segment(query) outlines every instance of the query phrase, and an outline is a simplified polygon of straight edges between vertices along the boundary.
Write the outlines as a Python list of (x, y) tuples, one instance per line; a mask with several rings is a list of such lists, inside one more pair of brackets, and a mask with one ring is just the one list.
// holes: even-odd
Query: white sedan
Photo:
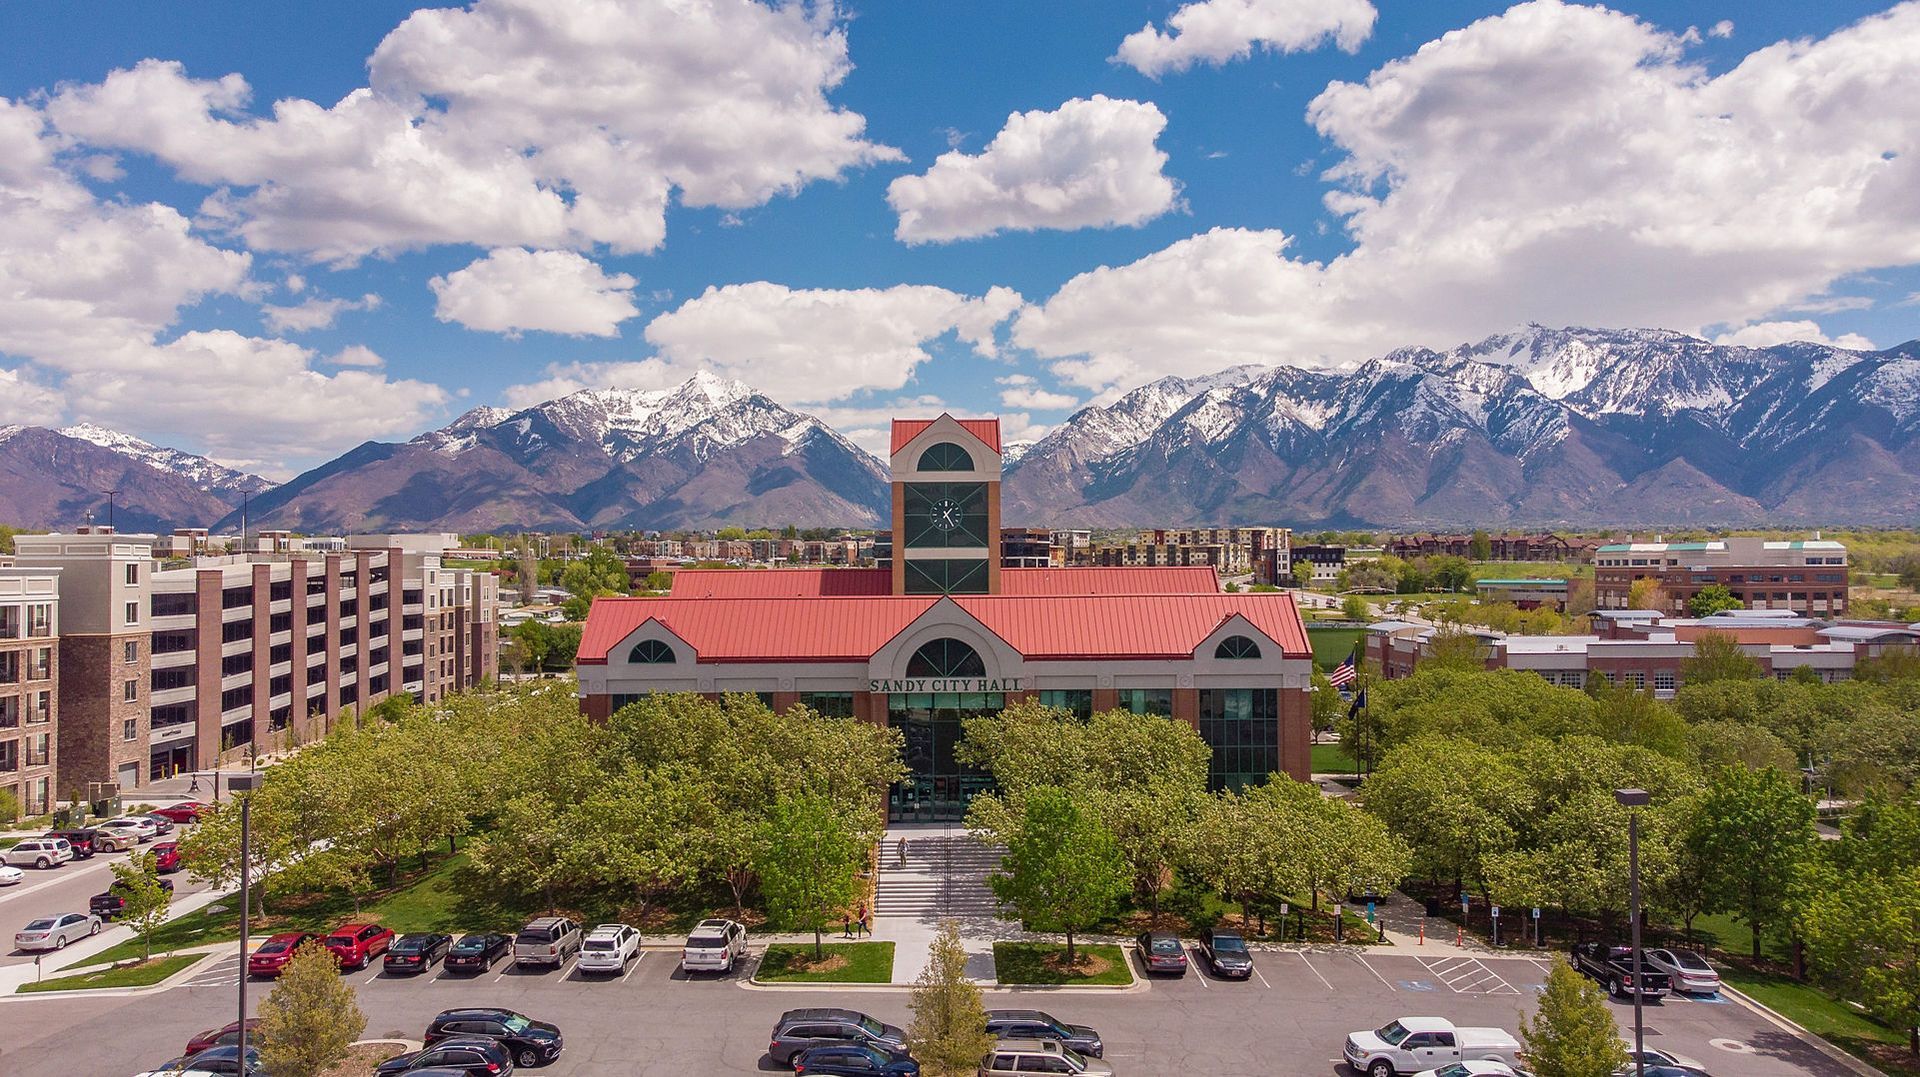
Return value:
[(1516, 1077), (1520, 1072), (1502, 1062), (1491, 1060), (1472, 1060), (1451, 1062), (1437, 1068), (1422, 1071), (1414, 1077)]
[(1673, 989), (1693, 994), (1716, 994), (1721, 988), (1721, 976), (1702, 956), (1690, 950), (1658, 948), (1646, 950), (1646, 960), (1656, 969), (1669, 975)]
[(24, 879), (24, 873), (20, 868), (9, 865), (0, 865), (0, 886), (9, 886), (18, 884)]
[(95, 829), (105, 830), (118, 835), (131, 835), (140, 843), (146, 843), (158, 836), (158, 829), (153, 821), (143, 817), (132, 816), (118, 818), (95, 824)]

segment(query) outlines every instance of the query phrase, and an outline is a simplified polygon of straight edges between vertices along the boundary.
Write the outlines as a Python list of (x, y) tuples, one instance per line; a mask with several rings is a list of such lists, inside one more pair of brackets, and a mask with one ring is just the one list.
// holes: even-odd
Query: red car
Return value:
[[(236, 1044), (239, 1022), (231, 1022), (221, 1028), (202, 1031), (189, 1040), (184, 1053), (190, 1055), (218, 1046)], [(252, 1037), (259, 1023), (259, 1018), (247, 1018), (246, 1025), (249, 1035), (249, 1046), (252, 1047)]]
[(318, 941), (320, 937), (311, 933), (299, 932), (289, 932), (272, 935), (248, 957), (248, 972), (250, 976), (263, 977), (277, 977), (299, 947), (310, 941)]
[(335, 954), (343, 970), (363, 969), (376, 957), (381, 956), (390, 946), (395, 936), (394, 931), (377, 925), (350, 923), (335, 928), (324, 940), (324, 945)]
[(155, 859), (155, 868), (158, 873), (167, 874), (180, 870), (182, 866), (180, 853), (176, 842), (169, 841), (155, 844), (149, 848)]
[(206, 806), (198, 801), (188, 801), (165, 807), (157, 808), (147, 814), (161, 816), (177, 824), (196, 823)]

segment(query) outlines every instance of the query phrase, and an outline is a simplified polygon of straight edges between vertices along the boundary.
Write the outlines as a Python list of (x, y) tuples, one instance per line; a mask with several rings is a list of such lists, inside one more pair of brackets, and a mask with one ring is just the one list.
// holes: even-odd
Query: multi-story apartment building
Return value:
[(1626, 610), (1634, 582), (1647, 578), (1658, 586), (1659, 613), (1685, 613), (1692, 598), (1706, 587), (1723, 586), (1749, 610), (1789, 610), (1804, 616), (1839, 617), (1846, 613), (1848, 600), (1848, 557), (1844, 544), (1816, 537), (1810, 540), (1776, 541), (1753, 537), (1733, 537), (1702, 542), (1628, 542), (1603, 545), (1595, 553), (1595, 605), (1600, 610)]
[(1053, 532), (1039, 528), (1003, 528), (1001, 530), (1002, 568), (1040, 568), (1053, 567), (1058, 563), (1055, 558), (1053, 539)]
[(1210, 566), (1221, 576), (1251, 575), (1258, 564), (1275, 558), (1284, 563), (1290, 543), (1289, 529), (1273, 527), (1240, 527), (1228, 528), (1155, 529), (1141, 532), (1133, 542), (1091, 545), (1084, 552), (1085, 564), (1109, 567), (1173, 567)]
[(0, 567), (0, 792), (11, 793), (19, 810), (27, 816), (46, 813), (54, 796), (58, 746), (55, 737), (57, 722), (59, 575), (56, 571)]
[[(1568, 562), (1590, 560), (1600, 542), (1592, 538), (1541, 533), (1493, 533), (1485, 536), (1487, 543), (1486, 559), (1496, 561)], [(1470, 533), (1435, 534), (1419, 533), (1394, 537), (1387, 545), (1387, 553), (1406, 559), (1425, 556), (1448, 555), (1471, 559), (1476, 557), (1474, 546), (1476, 536)]]
[(342, 712), (358, 712), (398, 692), (428, 703), (495, 675), (497, 668), (497, 581), (490, 573), (440, 567), (440, 552), (458, 542), (454, 536), (355, 536), (338, 552), (311, 550), (285, 532), (227, 545), (234, 553), (187, 555), (185, 550), (223, 548), (186, 535), (164, 541), (155, 562), (156, 537), (95, 529), (80, 533), (17, 537), (19, 570), (58, 570), (61, 632), (58, 641), (57, 789), (64, 792), (91, 782), (115, 781), (125, 789), (180, 770), (209, 768), (247, 754), (271, 751), (324, 729)]

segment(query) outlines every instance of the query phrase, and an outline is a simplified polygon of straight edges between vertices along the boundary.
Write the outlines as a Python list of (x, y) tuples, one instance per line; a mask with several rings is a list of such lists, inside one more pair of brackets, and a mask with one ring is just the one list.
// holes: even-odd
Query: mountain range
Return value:
[[(1759, 349), (1715, 344), (1671, 331), (1526, 328), (1444, 351), (1407, 347), (1343, 370), (1256, 365), (1144, 384), (1109, 404), (1084, 408), (1035, 443), (1009, 442), (1002, 513), (1006, 524), (1112, 527), (1198, 523), (1363, 527), (1913, 524), (1920, 498), (1920, 340), (1875, 353), (1800, 342)], [(249, 524), (305, 531), (704, 528), (723, 524), (884, 527), (888, 492), (885, 465), (815, 418), (785, 408), (747, 385), (703, 373), (669, 390), (585, 390), (520, 410), (482, 406), (406, 443), (366, 443), (281, 485), (99, 427), (0, 427), (0, 522), (29, 527), (69, 526), (104, 508), (105, 490), (116, 489), (120, 527), (238, 526), (241, 498), (250, 497)]]

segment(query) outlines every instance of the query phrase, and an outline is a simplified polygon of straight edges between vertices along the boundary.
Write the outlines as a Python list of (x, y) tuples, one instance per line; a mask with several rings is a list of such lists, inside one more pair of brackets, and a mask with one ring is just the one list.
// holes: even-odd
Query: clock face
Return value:
[(961, 505), (950, 498), (943, 498), (933, 503), (930, 508), (930, 521), (933, 527), (944, 532), (951, 532), (961, 525), (962, 513)]

